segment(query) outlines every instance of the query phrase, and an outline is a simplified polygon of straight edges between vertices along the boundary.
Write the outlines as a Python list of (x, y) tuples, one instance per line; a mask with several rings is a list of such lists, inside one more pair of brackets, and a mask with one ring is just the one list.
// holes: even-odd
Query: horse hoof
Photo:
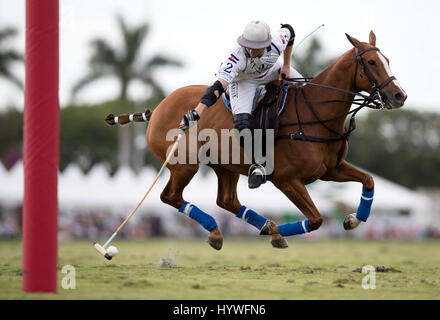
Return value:
[(207, 241), (211, 247), (217, 250), (219, 250), (222, 248), (223, 242), (223, 236), (219, 229), (217, 228), (213, 230), (208, 237), (208, 241)]
[(352, 214), (350, 214), (345, 217), (343, 224), (344, 229), (348, 231), (348, 230), (352, 230), (359, 226), (359, 224), (362, 222), (356, 218), (356, 214), (354, 213)]
[(261, 229), (260, 231), (260, 235), (269, 235), (278, 234), (278, 227), (276, 223), (274, 221), (268, 220)]
[(218, 239), (214, 238), (208, 237), (208, 242), (211, 247), (217, 250), (221, 250), (223, 242), (223, 238)]
[(288, 248), (288, 243), (286, 239), (280, 235), (279, 238), (274, 238), (271, 240), (271, 244), (274, 248), (283, 249)]

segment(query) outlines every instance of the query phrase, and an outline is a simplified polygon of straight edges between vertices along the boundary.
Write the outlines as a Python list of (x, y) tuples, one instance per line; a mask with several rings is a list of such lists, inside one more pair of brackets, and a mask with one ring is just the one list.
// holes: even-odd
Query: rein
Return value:
[[(298, 132), (288, 135), (277, 135), (278, 138), (322, 143), (339, 141), (344, 140), (348, 140), (350, 135), (356, 128), (355, 117), (358, 112), (365, 107), (376, 109), (383, 109), (384, 107), (381, 90), (396, 78), (392, 76), (379, 85), (362, 59), (362, 55), (370, 51), (380, 51), (377, 47), (371, 47), (360, 52), (355, 47), (356, 60), (356, 64), (354, 76), (354, 86), (356, 91), (358, 91), (356, 81), (358, 70), (360, 65), (375, 91), (374, 93), (367, 95), (326, 85), (311, 82), (312, 78), (282, 78), (287, 81), (302, 82), (306, 84), (296, 89), (294, 103), (297, 116), (298, 122), (280, 122), (278, 126), (299, 126)], [(334, 100), (312, 101), (308, 100), (305, 91), (305, 86), (314, 86), (329, 89), (356, 96), (360, 96), (362, 98), (350, 100)], [(336, 102), (354, 104), (360, 106), (352, 110), (330, 119), (321, 120), (313, 107), (313, 103), (337, 103)], [(336, 137), (317, 137), (304, 135), (303, 125), (320, 124), (329, 131), (337, 135)], [(312, 112), (317, 121), (304, 122), (300, 121), (297, 99), (300, 90), (308, 109)], [(349, 126), (342, 134), (328, 127), (326, 123), (331, 122), (346, 117), (351, 114)]]

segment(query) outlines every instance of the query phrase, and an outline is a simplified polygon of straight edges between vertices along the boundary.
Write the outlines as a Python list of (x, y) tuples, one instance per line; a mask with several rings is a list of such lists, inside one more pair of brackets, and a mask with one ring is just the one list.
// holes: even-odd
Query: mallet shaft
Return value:
[(128, 221), (135, 213), (150, 192), (165, 168), (177, 148), (179, 142), (184, 133), (185, 132), (180, 132), (169, 154), (166, 159), (166, 160), (160, 170), (152, 184), (143, 197), (136, 207), (124, 221), (118, 228), (115, 232), (107, 241), (104, 245), (103, 247), (106, 248), (114, 238), (122, 229)]
[(116, 237), (117, 233), (116, 231), (107, 241), (103, 246), (104, 249), (108, 248), (107, 247), (114, 238)]
[(320, 29), (321, 28), (325, 26), (323, 23), (322, 25), (321, 25), (310, 33), (297, 44), (294, 48), (292, 54), (292, 56), (295, 51), (296, 51), (297, 47), (298, 47), (309, 37), (314, 33)]

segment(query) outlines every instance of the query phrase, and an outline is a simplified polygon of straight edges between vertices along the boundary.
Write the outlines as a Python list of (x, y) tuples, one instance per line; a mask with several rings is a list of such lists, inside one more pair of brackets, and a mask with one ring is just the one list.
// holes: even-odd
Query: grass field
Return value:
[[(225, 239), (222, 251), (212, 250), (204, 239), (183, 240), (179, 239), (148, 239), (141, 241), (114, 241), (121, 253), (109, 262), (96, 252), (89, 241), (60, 242), (59, 250), (58, 294), (25, 294), (21, 292), (21, 243), (17, 241), (0, 241), (0, 299), (198, 299), (285, 299), (289, 300), (300, 299), (440, 299), (440, 241), (342, 240), (307, 240), (289, 239), (289, 248), (285, 250), (273, 249), (267, 239)], [(388, 272), (376, 272), (376, 290), (366, 290), (362, 288), (362, 279), (366, 274), (352, 271), (365, 265), (384, 266)], [(66, 275), (61, 272), (63, 265), (74, 265), (76, 273), (76, 290), (66, 290), (61, 287), (62, 279)], [(177, 267), (161, 268), (157, 266), (162, 257), (174, 257)]]

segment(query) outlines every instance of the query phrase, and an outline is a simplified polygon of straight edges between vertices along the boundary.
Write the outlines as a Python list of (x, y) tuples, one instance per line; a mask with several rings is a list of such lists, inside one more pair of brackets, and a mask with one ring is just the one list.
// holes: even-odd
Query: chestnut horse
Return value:
[[(372, 176), (358, 169), (344, 160), (347, 153), (348, 141), (344, 125), (356, 93), (364, 91), (383, 99), (383, 106), (389, 109), (399, 108), (403, 106), (407, 96), (391, 72), (388, 59), (376, 48), (376, 37), (372, 30), (367, 44), (347, 35), (348, 39), (354, 47), (307, 84), (295, 84), (289, 86), (285, 107), (279, 118), (280, 123), (291, 123), (291, 126), (279, 126), (278, 135), (293, 139), (276, 139), (274, 147), (274, 168), (271, 182), (288, 197), (308, 220), (277, 226), (275, 222), (267, 220), (263, 228), (258, 227), (263, 235), (271, 235), (272, 246), (282, 248), (287, 247), (286, 236), (315, 231), (322, 225), (323, 218), (313, 202), (305, 186), (317, 180), (343, 182), (354, 181), (362, 183), (363, 191), (357, 215), (353, 214), (347, 215), (343, 225), (346, 230), (353, 229), (368, 218), (373, 197), (374, 183)], [(166, 139), (168, 131), (178, 127), (184, 114), (197, 106), (207, 86), (195, 85), (178, 89), (165, 98), (151, 114), (146, 135), (149, 148), (156, 157), (164, 163), (166, 154), (173, 142)], [(189, 216), (201, 223), (209, 232), (208, 241), (211, 246), (218, 250), (222, 247), (223, 237), (219, 228), (210, 216), (183, 200), (182, 192), (199, 169), (199, 164), (176, 164), (167, 164), (170, 174), (170, 178), (161, 195), (161, 200), (188, 216), (188, 208), (210, 218), (202, 222), (194, 216)], [(237, 183), (241, 174), (248, 175), (249, 164), (233, 164), (208, 164), (215, 172), (218, 178), (217, 205), (251, 223), (243, 217), (249, 209), (240, 204), (237, 193)], [(216, 104), (209, 108), (197, 123), (197, 133), (206, 128), (214, 129), (220, 137), (220, 129), (233, 129), (232, 113), (225, 107), (223, 100), (219, 99)], [(304, 137), (316, 137), (323, 141), (313, 141), (313, 139), (294, 139), (298, 134)], [(188, 134), (182, 140), (189, 144)], [(197, 150), (202, 146), (202, 142), (197, 141)], [(222, 154), (219, 146), (218, 154)]]

